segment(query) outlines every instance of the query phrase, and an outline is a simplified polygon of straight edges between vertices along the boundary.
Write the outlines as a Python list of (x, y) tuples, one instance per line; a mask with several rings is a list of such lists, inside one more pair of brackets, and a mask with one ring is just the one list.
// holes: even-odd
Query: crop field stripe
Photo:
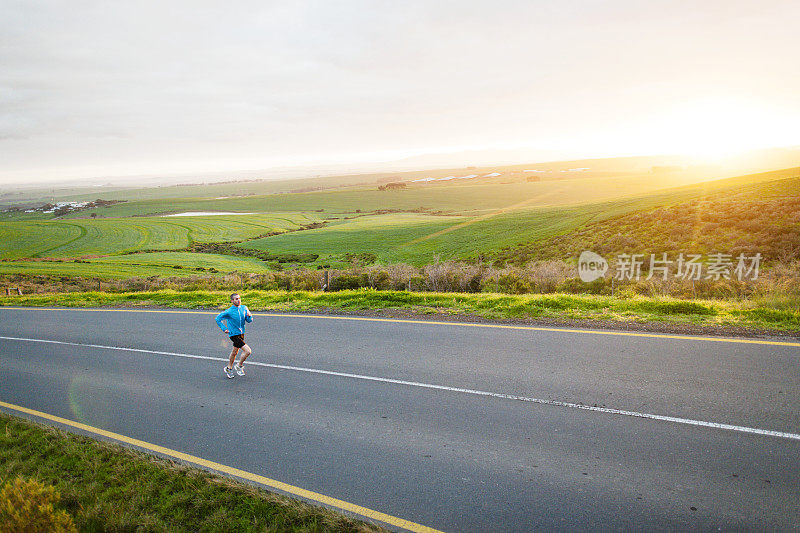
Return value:
[(192, 236), (193, 241), (202, 243), (211, 242), (210, 239), (213, 239), (213, 236), (215, 228), (207, 223), (209, 221), (201, 220), (191, 220), (185, 222), (187, 225), (191, 225), (193, 231)]
[(276, 221), (281, 221), (286, 222), (286, 223), (296, 227), (300, 227), (302, 225), (298, 222), (287, 218), (280, 217), (282, 218), (277, 218)]
[(74, 227), (78, 228), (79, 232), (78, 236), (58, 245), (34, 254), (33, 257), (42, 257), (43, 255), (67, 246), (85, 237), (88, 232), (86, 228), (82, 225), (74, 223), (70, 223), (61, 221), (58, 221), (57, 224), (70, 227)]
[[(225, 223), (229, 224), (233, 223), (242, 226), (251, 226), (261, 228), (267, 227), (260, 223), (257, 223), (244, 220), (238, 220), (236, 219), (219, 217), (218, 220)], [(237, 218), (241, 218), (243, 216), (238, 214)]]
[(132, 227), (135, 231), (137, 231), (140, 237), (132, 249), (135, 250), (141, 249), (147, 246), (148, 244), (153, 242), (152, 238), (153, 234), (150, 228), (140, 224), (133, 224)]
[[(245, 228), (257, 228), (263, 232), (271, 232), (275, 231), (286, 230), (285, 227), (276, 224), (274, 219), (250, 221), (238, 220), (239, 216), (235, 218), (230, 218), (216, 217), (217, 221), (203, 220), (196, 220), (201, 217), (191, 217), (198, 226), (202, 226), (206, 229), (205, 233), (210, 237), (218, 236), (214, 241), (202, 241), (205, 242), (226, 242), (234, 240), (245, 240), (259, 237), (260, 234), (253, 234)], [(298, 226), (297, 224), (287, 220), (288, 223), (294, 226)], [(232, 232), (228, 230), (232, 228)]]
[(259, 227), (268, 229), (272, 229), (276, 227), (276, 224), (279, 224), (282, 220), (293, 226), (298, 226), (297, 222), (293, 220), (281, 217), (270, 217), (266, 220), (252, 221), (242, 221), (239, 223), (253, 225)]
[(530, 204), (535, 201), (539, 201), (548, 197), (551, 197), (562, 191), (556, 190), (532, 197), (524, 201), (497, 210), (491, 213), (480, 215), (472, 219), (447, 228), (426, 236), (415, 239), (401, 245), (401, 247), (414, 245), (422, 242), (472, 225), (508, 212), (513, 211)]
[(186, 232), (186, 236), (189, 247), (195, 242), (192, 235), (193, 231), (189, 226), (186, 226), (176, 222), (169, 221), (165, 223), (178, 227), (183, 228)]
[(178, 242), (182, 248), (194, 242), (224, 242), (253, 239), (266, 233), (285, 231), (285, 226), (296, 228), (300, 227), (296, 222), (280, 221), (276, 224), (274, 219), (269, 218), (247, 222), (230, 219), (214, 222), (206, 220), (176, 221), (153, 217), (133, 219), (128, 218), (110, 219), (84, 219), (65, 221), (58, 220), (0, 223), (3, 239), (8, 249), (4, 250), (3, 257), (10, 259), (30, 257), (79, 257), (87, 255), (112, 255), (136, 252), (145, 248), (159, 249), (174, 248)]

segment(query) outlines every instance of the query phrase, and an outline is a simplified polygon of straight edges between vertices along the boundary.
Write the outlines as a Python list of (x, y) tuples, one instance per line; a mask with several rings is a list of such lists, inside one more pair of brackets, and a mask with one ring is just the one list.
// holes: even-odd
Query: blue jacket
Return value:
[[(238, 307), (231, 305), (232, 306), (216, 316), (216, 322), (220, 327), (223, 332), (227, 329), (229, 332), (229, 336), (240, 335), (245, 333), (245, 323), (252, 323), (252, 316), (246, 306), (242, 305)], [(223, 320), (227, 322), (227, 327), (223, 324)]]

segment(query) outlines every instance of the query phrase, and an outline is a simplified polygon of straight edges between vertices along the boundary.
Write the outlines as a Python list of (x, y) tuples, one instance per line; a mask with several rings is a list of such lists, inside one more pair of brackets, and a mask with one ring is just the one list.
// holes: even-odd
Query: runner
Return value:
[[(219, 314), (215, 320), (224, 333), (228, 335), (233, 343), (233, 348), (229, 358), (229, 362), (224, 369), (225, 375), (229, 378), (234, 378), (236, 374), (243, 377), (245, 373), (242, 365), (252, 352), (251, 348), (244, 342), (245, 324), (252, 322), (252, 316), (247, 307), (241, 304), (241, 299), (239, 293), (235, 293), (230, 296), (232, 306)], [(234, 364), (239, 349), (243, 349), (243, 354), (238, 364)]]

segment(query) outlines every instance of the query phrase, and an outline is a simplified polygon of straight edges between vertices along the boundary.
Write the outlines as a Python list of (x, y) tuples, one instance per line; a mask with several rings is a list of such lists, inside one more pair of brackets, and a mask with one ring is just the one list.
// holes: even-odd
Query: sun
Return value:
[(705, 162), (722, 162), (754, 149), (797, 144), (800, 140), (797, 127), (790, 114), (781, 112), (759, 103), (738, 99), (709, 99), (673, 108), (656, 120), (651, 141), (661, 146), (663, 150), (684, 154)]

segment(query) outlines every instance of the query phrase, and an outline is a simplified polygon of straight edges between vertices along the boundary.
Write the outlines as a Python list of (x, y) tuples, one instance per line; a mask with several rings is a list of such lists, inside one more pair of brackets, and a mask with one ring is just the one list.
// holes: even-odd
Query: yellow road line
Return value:
[(524, 326), (497, 324), (487, 324), (418, 320), (357, 317), (326, 316), (314, 315), (261, 313), (255, 316), (308, 318), (322, 318), (336, 320), (352, 320), (392, 322), (418, 324), (428, 324), (471, 327), (478, 327), (521, 330), (590, 334), (603, 335), (674, 339), (683, 340), (695, 340), (715, 342), (726, 342), (800, 347), (800, 342), (771, 341), (750, 339), (742, 339), (722, 337), (709, 337), (647, 333), (638, 333), (619, 331), (588, 330), (546, 327)]
[(438, 530), (344, 501), (235, 468), (136, 439), (42, 412), (0, 401), (0, 407), (20, 412), (72, 427), (164, 455), (186, 462), (194, 464), (263, 485), (316, 502), (414, 532), (439, 533)]
[[(495, 324), (468, 323), (404, 319), (318, 315), (312, 315), (285, 313), (253, 313), (253, 316), (337, 320), (362, 321), (438, 325), (535, 331), (591, 334), (598, 335), (624, 336), (699, 341), (781, 346), (800, 347), (800, 342), (774, 341), (725, 337), (711, 337), (649, 333), (637, 333), (633, 332), (577, 329)], [(128, 312), (151, 313), (202, 314), (214, 314), (209, 311), (136, 309), (63, 308), (17, 307), (0, 307), (0, 311), (4, 309), (17, 310), (72, 311), (97, 312)]]

